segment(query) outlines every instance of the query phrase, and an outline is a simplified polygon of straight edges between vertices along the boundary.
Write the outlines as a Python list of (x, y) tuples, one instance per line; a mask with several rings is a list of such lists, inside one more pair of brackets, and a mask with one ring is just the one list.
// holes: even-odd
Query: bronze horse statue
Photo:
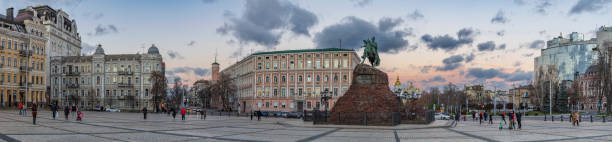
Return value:
[(361, 64), (363, 64), (364, 63), (366, 58), (368, 59), (372, 66), (373, 67), (380, 65), (380, 59), (378, 55), (377, 48), (377, 44), (375, 41), (375, 37), (370, 38), (372, 39), (363, 40), (364, 44), (362, 47), (364, 48), (364, 52), (361, 58), (362, 58), (362, 60)]

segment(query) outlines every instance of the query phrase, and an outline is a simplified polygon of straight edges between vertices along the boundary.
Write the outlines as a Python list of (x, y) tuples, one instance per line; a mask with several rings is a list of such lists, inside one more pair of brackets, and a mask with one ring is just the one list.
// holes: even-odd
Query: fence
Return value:
[(313, 124), (329, 124), (352, 125), (388, 125), (393, 126), (401, 124), (428, 124), (434, 121), (434, 112), (430, 111), (419, 113), (395, 112), (333, 112), (335, 113), (329, 112), (327, 113), (323, 111), (305, 111), (303, 119), (305, 121), (313, 121)]

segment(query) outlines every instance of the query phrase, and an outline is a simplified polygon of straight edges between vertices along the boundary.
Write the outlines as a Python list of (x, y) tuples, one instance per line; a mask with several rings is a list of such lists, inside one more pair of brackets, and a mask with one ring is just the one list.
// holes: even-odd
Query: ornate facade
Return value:
[(408, 88), (402, 88), (401, 83), (399, 79), (399, 77), (397, 77), (397, 78), (392, 91), (401, 99), (403, 103), (406, 103), (409, 99), (413, 99), (420, 98), (421, 94), (421, 90), (418, 88), (414, 87), (412, 82), (410, 82), (410, 84)]
[(46, 46), (47, 39), (44, 36), (44, 32), (43, 21), (37, 18), (20, 20), (13, 17), (13, 8), (8, 8), (6, 16), (0, 14), (0, 106), (16, 105), (18, 103), (29, 105), (32, 103), (46, 103), (48, 99), (45, 94), (46, 90), (45, 77)]
[(150, 79), (153, 72), (156, 71), (164, 72), (164, 65), (162, 57), (159, 53), (158, 48), (153, 45), (149, 48), (147, 54), (124, 54), (106, 55), (99, 44), (94, 55), (88, 56), (60, 56), (51, 58), (51, 99), (58, 102), (62, 105), (77, 105), (83, 108), (93, 109), (102, 106), (107, 108), (130, 109), (134, 109), (139, 110), (146, 106), (150, 110), (154, 110), (153, 105), (151, 89), (153, 85)]

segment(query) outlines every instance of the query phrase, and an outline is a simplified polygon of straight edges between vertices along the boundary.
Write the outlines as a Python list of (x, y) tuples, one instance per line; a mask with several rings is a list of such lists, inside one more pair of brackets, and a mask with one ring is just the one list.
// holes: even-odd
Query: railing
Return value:
[(135, 74), (131, 71), (118, 71), (118, 73), (117, 71), (118, 75), (131, 75)]
[(428, 124), (434, 121), (434, 112), (430, 111), (418, 113), (402, 112), (334, 112), (335, 114), (331, 112), (326, 113), (323, 111), (305, 111), (303, 116), (304, 121), (313, 121), (313, 124), (329, 124), (352, 125), (388, 125), (393, 126), (401, 124)]
[(81, 74), (78, 72), (67, 72), (66, 75), (69, 76), (77, 76)]
[(29, 50), (20, 50), (19, 52), (20, 56), (25, 57), (31, 56), (31, 51)]
[(67, 86), (65, 87), (72, 88), (79, 88), (79, 84), (75, 83), (69, 83), (65, 85)]
[(118, 83), (118, 86), (121, 87), (131, 87), (134, 85), (130, 83)]

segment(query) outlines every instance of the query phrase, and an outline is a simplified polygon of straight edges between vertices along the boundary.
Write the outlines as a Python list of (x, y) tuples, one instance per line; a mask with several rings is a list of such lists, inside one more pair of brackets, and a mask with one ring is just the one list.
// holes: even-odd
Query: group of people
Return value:
[[(36, 125), (36, 121), (38, 106), (36, 103), (32, 103), (31, 106), (31, 111), (33, 112), (31, 112), (33, 120), (33, 124)], [(19, 115), (26, 116), (27, 116), (27, 106), (21, 103), (18, 104), (19, 111)]]
[[(167, 112), (168, 117), (169, 116), (172, 115), (173, 119), (176, 119), (177, 111), (178, 110), (174, 108), (170, 108)], [(181, 120), (186, 120), (187, 111), (186, 108), (182, 107), (180, 110), (181, 118)], [(206, 109), (203, 108), (201, 111), (198, 111), (199, 115), (200, 113), (200, 118), (201, 120), (205, 120), (207, 116), (206, 115)], [(145, 120), (146, 118), (146, 109), (147, 108), (143, 109), (144, 117)]]
[[(500, 115), (500, 119), (501, 117), (499, 128), (500, 130), (504, 128), (504, 125), (507, 125), (507, 128), (511, 130), (514, 129), (521, 129), (522, 127), (521, 118), (522, 120), (522, 113), (516, 113), (512, 110), (508, 116), (504, 111)], [(491, 125), (493, 124), (493, 113), (483, 111), (479, 112), (472, 112), (472, 121), (480, 120), (479, 121), (480, 125), (482, 125), (483, 121), (487, 121), (488, 119), (488, 124)], [(510, 123), (509, 123), (505, 120), (507, 116)], [(457, 115), (456, 119), (458, 120), (459, 118)], [(465, 115), (464, 117), (463, 116), (465, 122)]]

